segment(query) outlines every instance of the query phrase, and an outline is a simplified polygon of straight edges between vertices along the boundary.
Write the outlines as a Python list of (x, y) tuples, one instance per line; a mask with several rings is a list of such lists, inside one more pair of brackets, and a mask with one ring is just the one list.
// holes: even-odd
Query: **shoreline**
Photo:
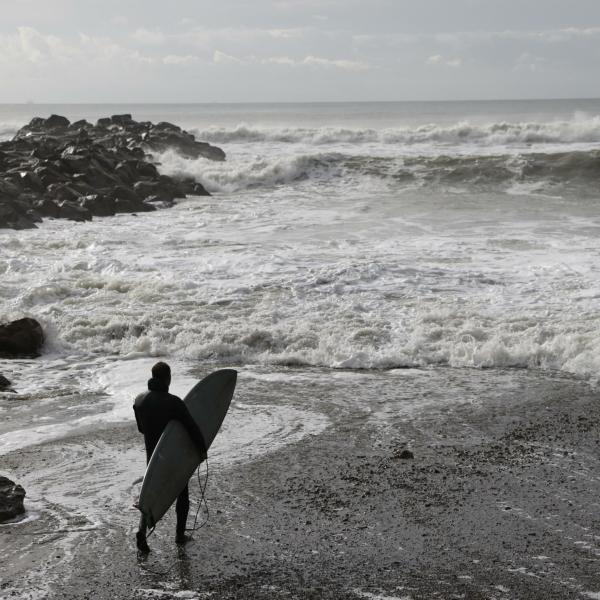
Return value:
[[(175, 548), (172, 510), (149, 542), (153, 551), (146, 562), (137, 560), (133, 543), (135, 511), (125, 510), (112, 527), (85, 514), (57, 505), (53, 516), (42, 509), (37, 521), (0, 529), (0, 547), (29, 544), (26, 538), (42, 527), (95, 528), (92, 532), (47, 535), (40, 544), (18, 550), (26, 561), (1, 584), (11, 598), (27, 597), (19, 582), (36, 582), (35, 560), (52, 562), (43, 569), (58, 576), (46, 598), (274, 598), (488, 598), (505, 599), (589, 598), (600, 591), (600, 462), (598, 458), (599, 412), (597, 393), (586, 384), (566, 376), (507, 371), (466, 372), (431, 370), (411, 388), (407, 377), (389, 381), (374, 376), (368, 383), (384, 412), (348, 396), (356, 384), (338, 377), (328, 386), (314, 378), (314, 389), (297, 396), (307, 383), (280, 384), (281, 400), (272, 395), (270, 403), (305, 405), (317, 393), (331, 421), (325, 429), (250, 460), (229, 465), (212, 465), (208, 486), (209, 522), (182, 551)], [(103, 429), (94, 435), (53, 442), (5, 455), (6, 466), (29, 470), (44, 479), (44, 466), (62, 456), (67, 469), (71, 450), (81, 447), (101, 458), (101, 450), (133, 460), (142, 450), (133, 424)], [(443, 405), (436, 398), (409, 412), (404, 404), (419, 388), (424, 396), (462, 394), (464, 400)], [(247, 386), (243, 402), (256, 403), (267, 388)], [(101, 481), (95, 490), (79, 491), (103, 501)], [(415, 453), (412, 461), (398, 458), (405, 447)], [(113, 492), (122, 491), (127, 479), (115, 479)], [(77, 495), (62, 499), (77, 506)], [(198, 490), (195, 482), (190, 493), (194, 499)]]

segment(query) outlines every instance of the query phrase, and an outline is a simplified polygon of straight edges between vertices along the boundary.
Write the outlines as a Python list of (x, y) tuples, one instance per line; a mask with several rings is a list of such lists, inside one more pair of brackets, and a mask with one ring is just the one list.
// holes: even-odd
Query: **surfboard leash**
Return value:
[[(207, 524), (210, 516), (209, 508), (205, 494), (209, 476), (209, 471), (208, 458), (205, 459), (206, 471), (203, 485), (200, 479), (200, 465), (197, 469), (196, 472), (200, 493), (200, 497), (198, 501), (198, 504), (194, 519), (194, 524), (192, 528), (186, 528), (186, 531), (190, 531), (192, 532), (200, 529)], [(201, 524), (197, 527), (197, 521), (200, 510), (203, 505), (204, 507), (206, 517)]]

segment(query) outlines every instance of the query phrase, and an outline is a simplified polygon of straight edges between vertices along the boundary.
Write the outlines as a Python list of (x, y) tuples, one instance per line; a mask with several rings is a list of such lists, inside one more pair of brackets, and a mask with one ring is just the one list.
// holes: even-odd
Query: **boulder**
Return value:
[(70, 186), (63, 183), (57, 183), (55, 184), (51, 184), (47, 187), (46, 192), (46, 196), (53, 199), (58, 201), (73, 200), (77, 200), (81, 194), (77, 190)]
[(414, 459), (414, 455), (413, 452), (407, 449), (403, 449), (403, 450), (396, 454), (395, 457), (396, 458), (403, 460), (407, 460)]
[(6, 391), (10, 390), (12, 385), (10, 381), (4, 376), (0, 374), (0, 391)]
[(209, 196), (211, 195), (200, 182), (195, 182), (192, 189), (189, 193), (193, 195), (200, 196)]
[(112, 188), (110, 192), (110, 196), (116, 200), (118, 199), (123, 200), (128, 200), (134, 203), (138, 202), (140, 199), (133, 189), (120, 185)]
[(157, 169), (154, 164), (141, 161), (138, 161), (135, 167), (136, 175), (137, 173), (138, 178), (144, 178), (153, 179), (158, 178), (159, 174)]
[(14, 518), (24, 513), (25, 511), (23, 503), (26, 493), (22, 486), (16, 484), (6, 477), (0, 475), (0, 523)]
[(9, 358), (24, 357), (32, 357), (39, 356), (44, 342), (44, 335), (41, 325), (35, 319), (29, 318), (23, 318), (6, 324), (0, 325), (0, 356)]
[(131, 198), (117, 196), (114, 201), (115, 203), (115, 213), (125, 213), (148, 212), (156, 209), (155, 207), (142, 201), (136, 197), (135, 199)]
[(112, 115), (110, 118), (111, 123), (117, 125), (124, 127), (132, 123), (133, 121), (131, 114), (121, 114), (119, 115)]
[(86, 171), (90, 164), (90, 160), (89, 157), (81, 154), (75, 154), (70, 151), (65, 150), (61, 157), (61, 162), (70, 173), (82, 173)]
[(175, 196), (172, 187), (165, 184), (165, 181), (138, 181), (134, 186), (134, 191), (141, 200), (153, 197), (154, 201), (172, 203)]
[(7, 177), (3, 178), (0, 178), (0, 197), (17, 197), (22, 190), (19, 186), (12, 181), (12, 179)]
[(79, 204), (79, 198), (77, 202), (69, 200), (64, 201), (59, 203), (60, 212), (59, 216), (66, 219), (80, 222), (92, 220), (92, 214), (86, 207)]
[(64, 176), (57, 170), (49, 166), (40, 166), (35, 169), (34, 172), (42, 183), (44, 187), (48, 187), (50, 185), (54, 183), (58, 183), (64, 180)]
[(196, 181), (192, 178), (186, 177), (178, 181), (178, 185), (181, 190), (187, 195), (206, 196), (210, 196), (210, 193), (206, 190), (202, 184)]
[(87, 210), (94, 216), (98, 216), (102, 217), (115, 215), (116, 211), (115, 200), (111, 197), (103, 194), (91, 194), (80, 198), (79, 202), (82, 207)]
[(59, 218), (60, 216), (60, 208), (56, 201), (49, 198), (43, 198), (34, 203), (34, 207), (37, 212), (44, 217)]
[(12, 198), (8, 198), (0, 196), (0, 229), (7, 228), (18, 230), (29, 229), (36, 228), (35, 222), (27, 213), (23, 206), (18, 199)]
[(43, 126), (47, 129), (66, 128), (70, 126), (70, 121), (66, 117), (54, 114), (53, 114), (44, 121)]
[(70, 124), (69, 128), (71, 129), (78, 130), (91, 128), (94, 126), (84, 119), (76, 121)]
[(40, 178), (35, 171), (23, 171), (18, 175), (20, 175), (21, 185), (23, 189), (29, 190), (33, 190), (37, 192), (42, 192), (45, 188), (44, 184)]

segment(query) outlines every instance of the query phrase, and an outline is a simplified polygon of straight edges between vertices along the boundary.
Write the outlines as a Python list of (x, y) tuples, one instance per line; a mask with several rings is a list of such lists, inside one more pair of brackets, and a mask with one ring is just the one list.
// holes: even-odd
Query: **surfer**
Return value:
[[(169, 364), (162, 362), (158, 362), (152, 368), (152, 377), (148, 382), (148, 391), (141, 394), (136, 397), (133, 407), (139, 431), (144, 435), (147, 463), (149, 462), (155, 447), (169, 421), (175, 419), (180, 421), (196, 444), (204, 461), (206, 457), (206, 444), (201, 432), (182, 400), (168, 392), (171, 381), (171, 370)], [(179, 495), (176, 502), (176, 514), (177, 518), (176, 535), (176, 543), (183, 544), (192, 539), (185, 534), (189, 505), (189, 494), (187, 485)], [(136, 538), (136, 544), (139, 551), (147, 554), (150, 550), (146, 538), (147, 524), (144, 515), (142, 514)]]

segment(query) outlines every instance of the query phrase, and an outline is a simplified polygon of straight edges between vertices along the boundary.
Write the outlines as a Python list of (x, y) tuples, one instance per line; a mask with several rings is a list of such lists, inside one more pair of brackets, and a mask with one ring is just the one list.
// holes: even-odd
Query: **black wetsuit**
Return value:
[[(206, 456), (206, 445), (201, 432), (182, 400), (168, 392), (168, 386), (161, 380), (153, 378), (148, 381), (148, 391), (141, 394), (136, 398), (133, 407), (139, 431), (144, 434), (147, 462), (148, 462), (169, 420), (176, 419), (182, 423), (196, 444), (202, 456)], [(189, 495), (187, 485), (177, 498), (176, 506), (177, 524), (177, 535), (183, 535), (185, 531), (187, 518), (189, 510)], [(145, 528), (143, 517), (139, 529)]]

